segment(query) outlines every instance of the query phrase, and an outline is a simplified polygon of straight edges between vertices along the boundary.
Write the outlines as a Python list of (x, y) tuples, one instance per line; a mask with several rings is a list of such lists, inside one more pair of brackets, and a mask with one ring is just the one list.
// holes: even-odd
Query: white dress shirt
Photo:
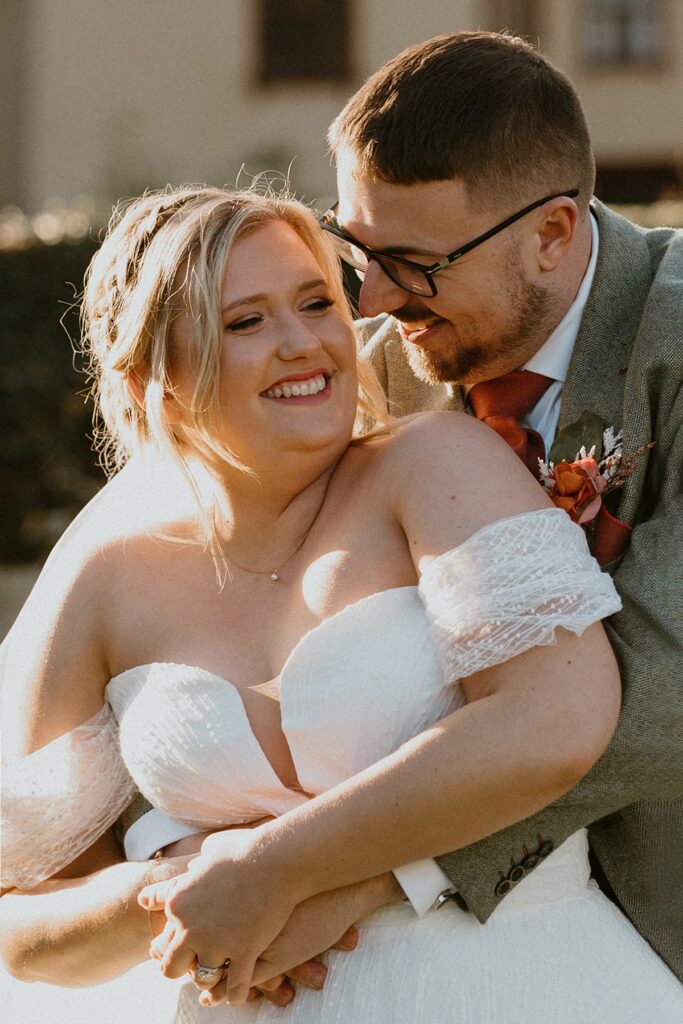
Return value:
[(554, 381), (527, 416), (520, 420), (521, 424), (537, 431), (543, 438), (547, 455), (555, 438), (559, 419), (561, 395), (585, 307), (593, 282), (599, 247), (599, 232), (596, 218), (591, 216), (592, 243), (590, 260), (580, 287), (572, 304), (562, 320), (543, 345), (522, 368), (550, 377)]
[[(547, 454), (555, 437), (559, 419), (561, 394), (586, 303), (593, 281), (599, 245), (599, 234), (596, 218), (591, 216), (592, 243), (589, 264), (575, 299), (562, 320), (543, 345), (522, 368), (546, 375), (554, 380), (527, 416), (520, 420), (521, 424), (537, 431), (543, 438)], [(128, 830), (124, 839), (125, 854), (129, 860), (145, 860), (153, 856), (157, 850), (199, 831), (169, 817), (159, 810), (152, 809), (136, 821)], [(454, 891), (451, 881), (434, 860), (425, 859), (394, 870), (394, 874), (418, 916), (422, 915), (433, 906), (439, 896), (446, 891)]]

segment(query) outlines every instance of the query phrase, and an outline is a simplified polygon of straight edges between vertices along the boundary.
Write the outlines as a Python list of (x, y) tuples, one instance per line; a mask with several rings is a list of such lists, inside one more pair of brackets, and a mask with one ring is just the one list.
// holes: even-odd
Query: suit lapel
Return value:
[[(626, 371), (632, 346), (639, 327), (642, 310), (651, 284), (649, 251), (641, 232), (631, 224), (596, 201), (594, 206), (600, 230), (600, 243), (594, 280), (581, 323), (562, 393), (559, 430), (575, 421), (585, 411), (592, 411), (618, 430), (623, 426), (623, 402)], [(626, 264), (623, 258), (624, 249), (633, 254), (633, 258)]]

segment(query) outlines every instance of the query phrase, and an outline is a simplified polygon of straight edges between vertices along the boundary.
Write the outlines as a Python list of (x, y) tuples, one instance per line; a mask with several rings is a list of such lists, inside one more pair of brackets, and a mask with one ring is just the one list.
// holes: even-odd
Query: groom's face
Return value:
[[(422, 297), (409, 294), (390, 280), (377, 263), (371, 260), (364, 276), (359, 299), (360, 312), (366, 317), (388, 312), (397, 319), (409, 361), (418, 376), (432, 383), (451, 381), (470, 385), (520, 367), (540, 348), (554, 326), (550, 298), (543, 288), (535, 259), (534, 220), (531, 215), (492, 238), (435, 275), (436, 297)], [(342, 151), (338, 174), (339, 205), (337, 219), (347, 234), (369, 247), (429, 266), (481, 234), (525, 204), (513, 195), (486, 208), (473, 205), (463, 184), (457, 180), (398, 185), (357, 175), (354, 157)]]

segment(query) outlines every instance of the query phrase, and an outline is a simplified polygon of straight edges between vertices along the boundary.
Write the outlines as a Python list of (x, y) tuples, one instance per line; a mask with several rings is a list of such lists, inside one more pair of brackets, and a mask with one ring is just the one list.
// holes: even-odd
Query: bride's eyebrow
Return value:
[[(221, 313), (227, 313), (233, 309), (241, 306), (264, 301), (269, 298), (268, 293), (261, 292), (239, 298), (228, 304), (222, 307)], [(327, 280), (323, 277), (319, 277), (305, 282), (297, 287), (297, 293), (301, 293), (310, 289), (322, 286), (329, 287)]]
[(266, 293), (257, 293), (252, 295), (243, 297), (235, 300), (227, 305), (223, 306), (221, 312), (225, 313), (243, 305), (264, 301), (267, 297)]

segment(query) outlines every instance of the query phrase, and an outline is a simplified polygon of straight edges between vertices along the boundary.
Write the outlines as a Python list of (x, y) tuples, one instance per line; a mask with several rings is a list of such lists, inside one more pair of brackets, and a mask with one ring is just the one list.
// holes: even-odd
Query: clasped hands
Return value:
[(396, 882), (386, 877), (309, 897), (291, 873), (277, 873), (258, 852), (258, 829), (233, 829), (208, 836), (184, 874), (144, 887), (137, 899), (149, 911), (163, 911), (167, 917), (164, 929), (153, 942), (149, 954), (160, 961), (162, 971), (168, 978), (178, 978), (199, 964), (212, 967), (230, 959), (229, 971), (205, 982), (194, 981), (203, 991), (199, 1001), (209, 1007), (227, 1000), (232, 1005), (241, 1005), (260, 989), (283, 1006), (295, 993), (282, 976), (286, 974), (312, 988), (323, 987), (325, 966), (311, 959), (329, 948), (354, 949), (358, 936), (352, 924), (377, 906), (398, 897)]

